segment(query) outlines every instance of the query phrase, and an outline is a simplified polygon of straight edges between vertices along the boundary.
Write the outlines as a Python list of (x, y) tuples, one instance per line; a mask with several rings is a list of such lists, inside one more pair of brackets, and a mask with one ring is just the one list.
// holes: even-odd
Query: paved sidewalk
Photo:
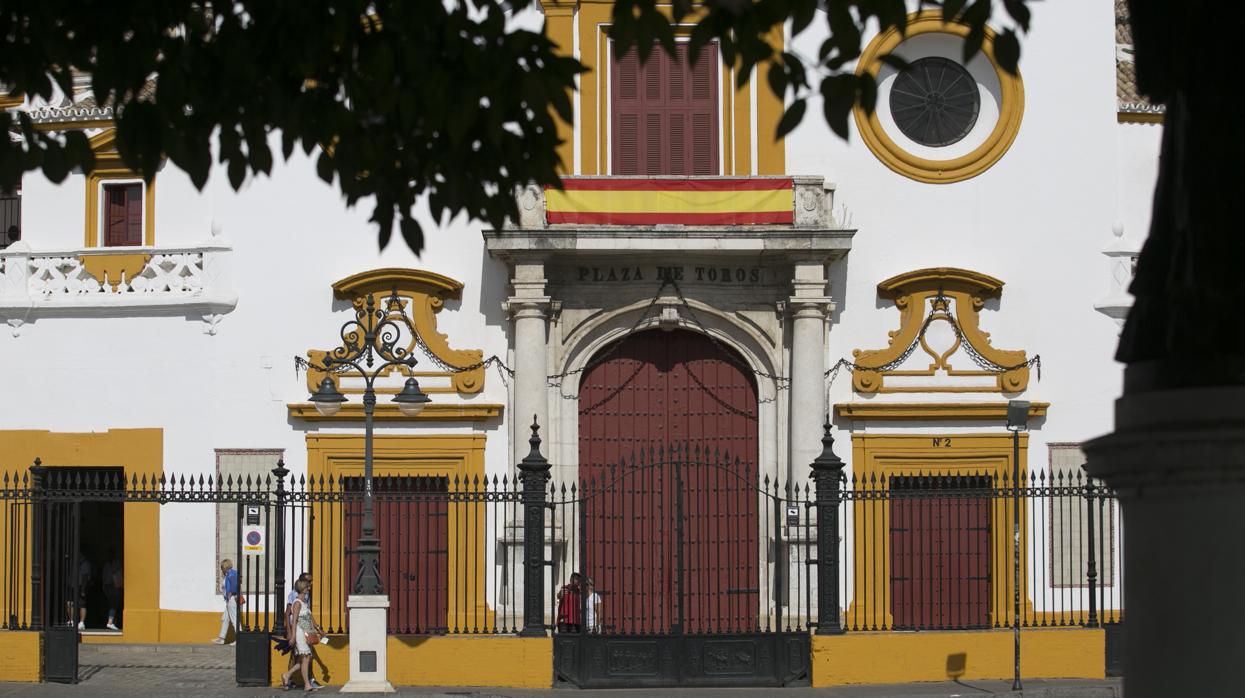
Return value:
[[(83, 645), (79, 646), (80, 683), (75, 685), (0, 683), (0, 697), (75, 696), (85, 698), (128, 698), (136, 695), (146, 698), (182, 697), (197, 698), (290, 695), (273, 688), (238, 688), (234, 681), (234, 650), (233, 646), (199, 645)], [(1030, 680), (1022, 692), (1011, 692), (1011, 681), (972, 681), (961, 683), (948, 682), (883, 686), (849, 686), (819, 689), (805, 688), (783, 689), (679, 689), (545, 690), (462, 687), (399, 687), (398, 695), (425, 698), (615, 698), (750, 698), (766, 696), (781, 698), (969, 698), (977, 696), (1006, 696), (1010, 698), (1119, 698), (1123, 695), (1119, 679), (1102, 681), (1050, 680)], [(316, 693), (336, 694), (341, 686), (330, 686)]]

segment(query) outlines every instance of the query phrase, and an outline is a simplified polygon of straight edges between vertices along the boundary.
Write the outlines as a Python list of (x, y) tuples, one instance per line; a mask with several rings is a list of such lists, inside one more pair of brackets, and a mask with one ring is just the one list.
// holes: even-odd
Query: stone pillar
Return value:
[(340, 689), (340, 693), (392, 693), (396, 690), (387, 679), (387, 610), (390, 604), (387, 595), (348, 595), (347, 602), (349, 617), (349, 681)]
[(519, 429), (533, 417), (542, 425), (548, 425), (548, 395), (546, 347), (547, 337), (547, 313), (550, 299), (545, 294), (544, 262), (519, 261), (514, 263), (512, 280), (513, 294), (508, 301), (508, 308), (514, 319), (514, 366), (515, 370), (513, 408), (510, 413), (515, 428), (512, 440), (512, 462), (520, 462), (527, 454), (527, 445), (519, 434)]
[(826, 283), (824, 259), (796, 262), (793, 269), (793, 294), (789, 302), (792, 332), (789, 394), (788, 479), (795, 477), (794, 469), (803, 467), (814, 460), (822, 451), (820, 439), (822, 426), (826, 419), (824, 392), (824, 375), (827, 351), (825, 346), (827, 312), (833, 309), (833, 303), (825, 294)]
[(1116, 432), (1085, 444), (1088, 472), (1118, 490), (1123, 518), (1125, 685), (1129, 698), (1187, 695), (1236, 695), (1241, 692), (1238, 661), (1245, 653), (1245, 637), (1234, 621), (1245, 616), (1245, 598), (1239, 586), (1245, 578), (1245, 557), (1240, 554), (1245, 529), (1245, 386), (1188, 387), (1133, 391), (1126, 376), (1126, 394), (1115, 402)]

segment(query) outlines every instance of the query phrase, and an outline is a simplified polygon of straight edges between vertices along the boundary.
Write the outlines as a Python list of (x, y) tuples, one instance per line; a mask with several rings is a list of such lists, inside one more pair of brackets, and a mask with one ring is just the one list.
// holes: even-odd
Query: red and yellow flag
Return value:
[(627, 178), (568, 178), (563, 180), (564, 190), (546, 189), (546, 219), (548, 224), (635, 225), (678, 224), (689, 225), (758, 225), (793, 224), (793, 181), (789, 178), (724, 178), (702, 179), (672, 178), (635, 179)]

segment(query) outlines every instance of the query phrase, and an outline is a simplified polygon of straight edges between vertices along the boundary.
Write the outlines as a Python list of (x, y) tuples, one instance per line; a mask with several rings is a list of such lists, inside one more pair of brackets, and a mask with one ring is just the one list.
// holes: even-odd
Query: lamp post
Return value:
[[(376, 401), (375, 381), (395, 367), (413, 369), (417, 362), (412, 353), (413, 343), (399, 344), (403, 339), (402, 303), (395, 289), (381, 307), (377, 307), (374, 293), (368, 293), (364, 302), (356, 306), (356, 317), (341, 326), (342, 345), (327, 353), (322, 362), (324, 370), (329, 372), (352, 369), (365, 381), (362, 399), (365, 427), (363, 521), (357, 547), (358, 569), (347, 605), (350, 612), (350, 680), (342, 691), (394, 691), (387, 680), (386, 619), (388, 602), (379, 572), (380, 540), (376, 537), (373, 492), (373, 426)], [(332, 378), (326, 376), (310, 399), (320, 414), (330, 416), (338, 413), (347, 399), (337, 388)], [(416, 417), (431, 399), (420, 389), (415, 377), (408, 377), (403, 388), (392, 400), (407, 417)]]
[(1012, 691), (1022, 690), (1020, 671), (1020, 643), (1021, 575), (1020, 493), (1020, 482), (1021, 476), (1019, 438), (1020, 432), (1027, 429), (1030, 402), (1022, 400), (1009, 400), (1007, 410), (1007, 429), (1012, 432), (1013, 440), (1012, 478), (1013, 490), (1013, 578), (1014, 596), (1013, 619), (1014, 651), (1014, 674)]

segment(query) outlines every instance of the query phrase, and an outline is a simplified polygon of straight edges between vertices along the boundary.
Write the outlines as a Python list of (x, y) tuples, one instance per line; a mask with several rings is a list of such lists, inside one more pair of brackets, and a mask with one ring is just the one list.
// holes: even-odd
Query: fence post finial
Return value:
[(550, 464), (540, 451), (541, 439), (539, 435), (540, 426), (534, 414), (530, 437), (531, 451), (518, 465), (522, 486), (522, 498), (524, 506), (524, 625), (520, 635), (527, 637), (546, 637), (544, 617), (544, 597), (543, 590), (545, 578), (544, 529), (547, 498), (546, 486), (549, 479)]
[(834, 440), (828, 418), (823, 428), (822, 444), (824, 450), (810, 463), (811, 473), (816, 489), (817, 527), (817, 561), (818, 605), (816, 634), (823, 635), (844, 633), (840, 617), (839, 580), (839, 523), (840, 489), (845, 463), (833, 451)]

